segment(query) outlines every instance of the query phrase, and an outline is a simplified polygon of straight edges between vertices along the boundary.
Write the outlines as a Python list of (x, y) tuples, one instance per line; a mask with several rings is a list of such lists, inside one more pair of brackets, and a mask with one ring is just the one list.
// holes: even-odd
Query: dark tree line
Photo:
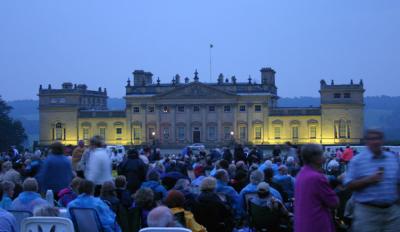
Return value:
[(27, 136), (21, 122), (17, 120), (12, 119), (9, 114), (12, 109), (12, 107), (7, 104), (0, 96), (0, 151), (7, 151), (10, 147), (14, 145), (18, 146), (22, 144), (26, 140)]

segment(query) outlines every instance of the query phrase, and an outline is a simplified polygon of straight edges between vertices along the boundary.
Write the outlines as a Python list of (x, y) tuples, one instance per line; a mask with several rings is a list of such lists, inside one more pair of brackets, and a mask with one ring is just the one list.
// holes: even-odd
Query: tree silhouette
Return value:
[(25, 129), (23, 127), (21, 122), (17, 120), (13, 120), (9, 115), (9, 114), (12, 109), (12, 107), (8, 105), (7, 104), (0, 96), (0, 151), (6, 151), (13, 145), (19, 146), (20, 145), (25, 141), (27, 137), (25, 133)]

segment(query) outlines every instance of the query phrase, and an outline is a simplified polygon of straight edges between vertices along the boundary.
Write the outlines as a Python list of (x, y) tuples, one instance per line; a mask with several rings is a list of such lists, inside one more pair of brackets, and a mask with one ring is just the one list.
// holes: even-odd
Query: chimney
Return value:
[(176, 84), (180, 84), (180, 76), (181, 75), (177, 74), (175, 76), (175, 82)]
[(275, 85), (275, 73), (276, 73), (272, 68), (268, 67), (264, 68), (263, 68), (260, 70), (261, 74), (261, 84), (266, 85), (276, 86)]
[(131, 74), (133, 74), (134, 86), (140, 86), (144, 84), (145, 74), (146, 73), (142, 70), (136, 70)]

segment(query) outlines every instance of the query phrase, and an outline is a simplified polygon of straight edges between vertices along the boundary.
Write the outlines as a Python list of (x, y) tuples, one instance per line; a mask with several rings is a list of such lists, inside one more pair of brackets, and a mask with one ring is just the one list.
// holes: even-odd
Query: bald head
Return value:
[(159, 206), (150, 211), (147, 218), (147, 222), (149, 227), (174, 227), (175, 225), (174, 218), (172, 213), (170, 209), (164, 206)]

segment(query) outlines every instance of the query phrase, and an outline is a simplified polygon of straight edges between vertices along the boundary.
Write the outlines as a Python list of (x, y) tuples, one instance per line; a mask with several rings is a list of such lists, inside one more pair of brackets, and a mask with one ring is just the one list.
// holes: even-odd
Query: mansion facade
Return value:
[(235, 76), (226, 79), (221, 73), (216, 83), (205, 83), (200, 81), (197, 71), (195, 72), (192, 80), (187, 77), (183, 79), (177, 74), (170, 83), (161, 83), (158, 77), (154, 82), (152, 73), (139, 70), (133, 71), (133, 82), (127, 80), (125, 97), (126, 107), (122, 110), (108, 110), (107, 105), (107, 89), (88, 90), (86, 85), (82, 84), (63, 83), (61, 89), (53, 89), (50, 85), (46, 88), (40, 87), (39, 91), (40, 131), (40, 145), (48, 145), (55, 141), (75, 145), (80, 140), (87, 142), (93, 135), (100, 135), (105, 138), (107, 144), (135, 145), (154, 144), (163, 147), (179, 147), (194, 143), (202, 143), (209, 147), (226, 145), (234, 143), (266, 145), (281, 144), (289, 141), (295, 144), (313, 143), (328, 144), (360, 144), (363, 135), (364, 113), (363, 82), (336, 85), (332, 82), (328, 84), (322, 79), (320, 83), (320, 107), (277, 107), (278, 96), (275, 81), (275, 71), (270, 68), (261, 68), (261, 83), (256, 83), (250, 78), (245, 82), (238, 82)]

